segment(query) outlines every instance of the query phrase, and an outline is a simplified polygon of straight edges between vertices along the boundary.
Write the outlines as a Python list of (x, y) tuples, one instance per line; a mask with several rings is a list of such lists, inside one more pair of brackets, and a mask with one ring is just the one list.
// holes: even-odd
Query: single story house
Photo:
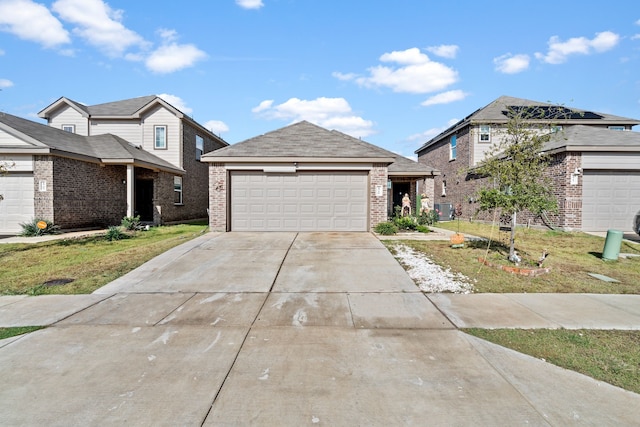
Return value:
[(527, 214), (517, 216), (519, 224), (549, 225), (567, 230), (604, 231), (612, 228), (630, 232), (634, 214), (640, 209), (640, 134), (632, 131), (633, 126), (640, 124), (640, 120), (584, 110), (568, 108), (530, 100), (504, 96), (477, 110), (425, 143), (417, 150), (418, 162), (432, 166), (442, 172), (434, 178), (435, 203), (445, 212), (459, 204), (462, 208), (463, 217), (490, 220), (492, 216), (478, 212), (477, 190), (487, 184), (487, 180), (474, 174), (474, 168), (480, 164), (493, 145), (503, 136), (510, 110), (533, 111), (537, 114), (525, 119), (538, 131), (545, 128), (553, 135), (543, 150), (552, 156), (547, 172), (553, 183), (549, 191), (554, 193), (558, 202), (559, 214), (538, 216)]
[(150, 96), (92, 106), (86, 106), (62, 97), (39, 114), (48, 120), (49, 126), (0, 112), (0, 161), (8, 168), (8, 173), (0, 177), (0, 192), (4, 200), (0, 201), (0, 234), (15, 234), (21, 231), (20, 225), (36, 217), (49, 220), (63, 229), (102, 227), (119, 224), (123, 217), (139, 215), (143, 221), (156, 224), (206, 218), (208, 206), (208, 166), (200, 162), (201, 154), (229, 145), (159, 97)]
[(203, 161), (209, 163), (209, 218), (212, 231), (369, 231), (380, 222), (386, 221), (393, 208), (394, 192), (410, 194), (415, 199), (417, 182), (421, 182), (423, 188), (433, 188), (431, 184), (438, 171), (338, 131), (331, 131), (306, 121), (302, 121), (201, 156)]

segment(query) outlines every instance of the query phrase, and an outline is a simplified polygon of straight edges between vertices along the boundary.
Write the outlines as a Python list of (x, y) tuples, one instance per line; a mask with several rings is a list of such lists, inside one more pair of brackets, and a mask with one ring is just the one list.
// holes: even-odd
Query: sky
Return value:
[(213, 1), (89, 0), (0, 0), (0, 111), (41, 122), (36, 113), (62, 96), (89, 105), (157, 94), (231, 144), (304, 120), (341, 131), (415, 160), (415, 149), (454, 123), (503, 95), (640, 119), (640, 11), (635, 0), (534, 1), (530, 2), (491, 0), (484, 1), (370, 0), (217, 0)]

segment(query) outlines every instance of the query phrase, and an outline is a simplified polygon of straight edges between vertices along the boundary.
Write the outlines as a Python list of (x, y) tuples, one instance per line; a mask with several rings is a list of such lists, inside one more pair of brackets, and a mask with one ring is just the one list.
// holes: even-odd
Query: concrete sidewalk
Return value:
[(33, 324), (52, 325), (46, 329), (0, 342), (0, 424), (5, 425), (324, 425), (636, 425), (640, 416), (640, 396), (466, 335), (456, 327), (594, 327), (636, 329), (640, 328), (640, 303), (637, 296), (481, 294), (474, 295), (422, 294), (383, 245), (369, 233), (226, 233), (205, 235), (175, 248), (90, 295), (43, 297), (0, 297), (0, 325)]

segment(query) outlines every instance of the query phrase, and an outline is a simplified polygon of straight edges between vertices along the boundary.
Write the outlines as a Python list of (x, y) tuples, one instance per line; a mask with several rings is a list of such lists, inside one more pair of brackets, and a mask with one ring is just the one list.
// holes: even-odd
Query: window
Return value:
[(490, 142), (491, 136), (491, 127), (488, 125), (480, 125), (480, 134), (479, 141), (482, 142)]
[(183, 204), (183, 196), (182, 177), (178, 176), (174, 176), (174, 204)]
[(619, 131), (623, 131), (625, 130), (625, 126), (608, 126), (608, 129), (613, 130)]
[(154, 149), (167, 149), (167, 126), (154, 126)]
[(75, 133), (75, 125), (62, 125), (62, 130), (67, 132), (74, 133)]
[(196, 160), (200, 160), (203, 153), (204, 147), (204, 142), (203, 138), (197, 135), (196, 136)]
[(557, 133), (562, 131), (563, 130), (563, 126), (561, 125), (554, 125), (552, 126), (551, 127), (551, 132), (553, 133)]
[(450, 139), (450, 160), (455, 160), (457, 155), (457, 139), (456, 135), (452, 135)]

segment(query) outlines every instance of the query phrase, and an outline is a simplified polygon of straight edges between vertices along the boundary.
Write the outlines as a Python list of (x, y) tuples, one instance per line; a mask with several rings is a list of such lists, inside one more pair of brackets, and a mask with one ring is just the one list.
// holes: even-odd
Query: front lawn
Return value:
[[(474, 241), (466, 240), (464, 248), (451, 248), (450, 241), (400, 241), (404, 244), (423, 254), (437, 264), (454, 272), (464, 274), (474, 285), (473, 292), (510, 293), (534, 292), (541, 293), (597, 293), (620, 294), (640, 294), (640, 256), (625, 258), (621, 258), (617, 261), (606, 261), (601, 258), (604, 242), (603, 238), (577, 232), (565, 232), (520, 228), (516, 232), (516, 248), (523, 260), (520, 266), (526, 266), (528, 260), (535, 263), (545, 250), (549, 253), (542, 266), (551, 268), (551, 272), (534, 277), (522, 276), (487, 266), (479, 262), (477, 258), (486, 258), (493, 263), (510, 264), (506, 260), (508, 253), (508, 234), (486, 224), (465, 221), (437, 223), (437, 226), (455, 231), (460, 227), (460, 233), (491, 239), (491, 245), (486, 240)], [(630, 243), (622, 241), (621, 253), (636, 255), (640, 255), (640, 244)], [(587, 273), (595, 273), (615, 279), (620, 283), (607, 282), (591, 277)], [(400, 242), (386, 240), (385, 244), (391, 249)]]
[(0, 244), (0, 295), (27, 294), (31, 295), (48, 294), (79, 294), (90, 293), (141, 265), (171, 248), (203, 234), (209, 227), (205, 224), (183, 224), (172, 226), (154, 227), (147, 231), (139, 231), (124, 240), (108, 241), (102, 236), (98, 236), (78, 239), (66, 239), (30, 244)]

